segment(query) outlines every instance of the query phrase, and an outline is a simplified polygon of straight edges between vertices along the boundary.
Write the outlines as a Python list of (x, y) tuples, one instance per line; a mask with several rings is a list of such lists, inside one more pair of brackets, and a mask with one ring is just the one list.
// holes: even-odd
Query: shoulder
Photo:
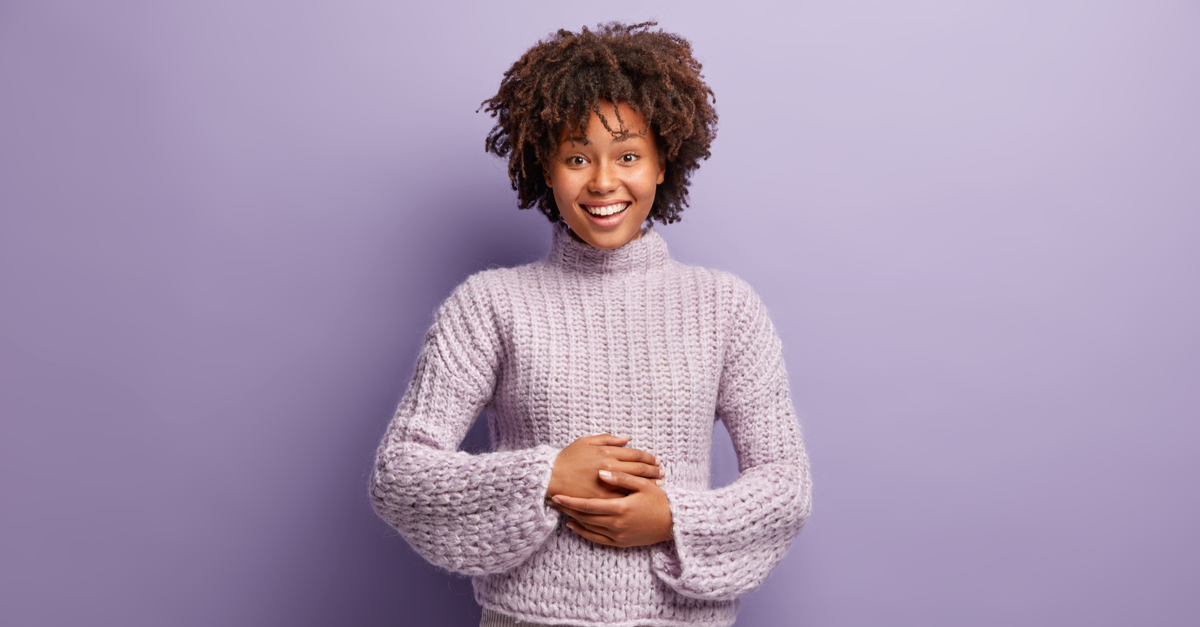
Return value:
[(680, 264), (680, 271), (690, 276), (697, 287), (698, 297), (708, 301), (703, 308), (711, 312), (716, 322), (716, 329), (719, 334), (724, 359), (738, 359), (740, 355), (756, 351), (764, 347), (779, 347), (779, 340), (769, 314), (760, 296), (750, 283), (733, 273), (726, 271)]
[(675, 274), (693, 287), (694, 295), (702, 299), (711, 299), (712, 303), (724, 317), (734, 317), (747, 310), (762, 308), (762, 302), (757, 293), (747, 281), (728, 271), (676, 263), (673, 269)]
[(471, 274), (457, 286), (446, 300), (443, 306), (483, 305), (495, 302), (499, 296), (508, 291), (519, 289), (530, 283), (531, 275), (536, 272), (537, 263), (520, 266), (491, 268)]
[(501, 333), (508, 327), (516, 309), (521, 309), (537, 285), (539, 270), (537, 262), (520, 266), (492, 268), (476, 272), (461, 282), (442, 303), (435, 314), (435, 327), (457, 320), (478, 328), (487, 327), (494, 333)]

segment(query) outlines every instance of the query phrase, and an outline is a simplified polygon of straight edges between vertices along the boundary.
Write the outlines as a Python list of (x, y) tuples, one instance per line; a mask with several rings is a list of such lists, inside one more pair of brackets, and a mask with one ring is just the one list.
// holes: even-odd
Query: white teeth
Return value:
[(601, 207), (586, 206), (586, 210), (591, 214), (597, 216), (608, 216), (622, 211), (627, 208), (629, 203), (618, 203)]

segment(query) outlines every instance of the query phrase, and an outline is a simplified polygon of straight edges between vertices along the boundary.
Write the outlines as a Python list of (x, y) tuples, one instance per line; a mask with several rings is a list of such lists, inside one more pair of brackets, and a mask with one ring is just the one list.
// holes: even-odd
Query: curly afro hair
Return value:
[(666, 224), (680, 220), (679, 213), (688, 203), (689, 180), (702, 159), (708, 159), (717, 124), (714, 94), (703, 80), (700, 63), (693, 57), (690, 42), (676, 34), (649, 30), (656, 22), (625, 25), (614, 22), (598, 26), (594, 32), (585, 27), (577, 34), (563, 29), (529, 49), (505, 74), (497, 94), (480, 105), (497, 120), (486, 140), (486, 151), (509, 159), (508, 171), (522, 210), (536, 205), (552, 222), (561, 219), (551, 188), (545, 182), (543, 168), (557, 151), (562, 128), (585, 129), (592, 113), (616, 137), (624, 134), (620, 118), (613, 124), (600, 114), (599, 101), (623, 102), (646, 119), (656, 135), (659, 153), (667, 158), (665, 181), (658, 186), (649, 218)]

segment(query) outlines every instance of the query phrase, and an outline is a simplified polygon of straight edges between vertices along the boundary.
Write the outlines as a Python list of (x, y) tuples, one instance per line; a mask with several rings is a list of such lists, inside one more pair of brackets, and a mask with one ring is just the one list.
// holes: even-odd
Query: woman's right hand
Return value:
[(623, 447), (630, 438), (606, 434), (578, 438), (557, 455), (546, 495), (547, 499), (560, 495), (582, 498), (615, 498), (623, 496), (628, 492), (598, 480), (598, 471), (620, 472), (653, 480), (659, 480), (665, 473), (654, 456), (641, 450)]

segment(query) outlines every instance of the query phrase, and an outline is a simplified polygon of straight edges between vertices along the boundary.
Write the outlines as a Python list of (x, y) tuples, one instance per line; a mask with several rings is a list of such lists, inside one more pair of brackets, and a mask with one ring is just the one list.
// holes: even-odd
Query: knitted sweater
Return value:
[[(763, 305), (747, 284), (728, 273), (683, 265), (670, 259), (665, 242), (652, 228), (618, 250), (600, 250), (575, 240), (564, 227), (556, 225), (551, 253), (542, 261), (520, 267), (487, 270), (467, 278), (441, 306), (426, 337), (412, 379), (379, 448), (370, 491), (376, 511), (427, 560), (451, 571), (472, 576), (477, 600), (483, 606), (526, 621), (586, 626), (695, 625), (723, 627), (734, 623), (738, 597), (763, 583), (809, 515), (811, 483), (778, 339)], [(546, 491), (557, 453), (577, 438), (604, 432), (630, 436), (629, 446), (654, 454), (667, 471), (663, 488), (670, 501), (674, 541), (620, 549), (589, 542), (561, 524), (561, 514), (545, 504)], [(740, 477), (728, 487), (709, 489), (710, 453), (714, 420), (725, 422), (738, 458)], [(475, 455), (456, 451), (474, 419), (487, 409), (494, 452)]]

